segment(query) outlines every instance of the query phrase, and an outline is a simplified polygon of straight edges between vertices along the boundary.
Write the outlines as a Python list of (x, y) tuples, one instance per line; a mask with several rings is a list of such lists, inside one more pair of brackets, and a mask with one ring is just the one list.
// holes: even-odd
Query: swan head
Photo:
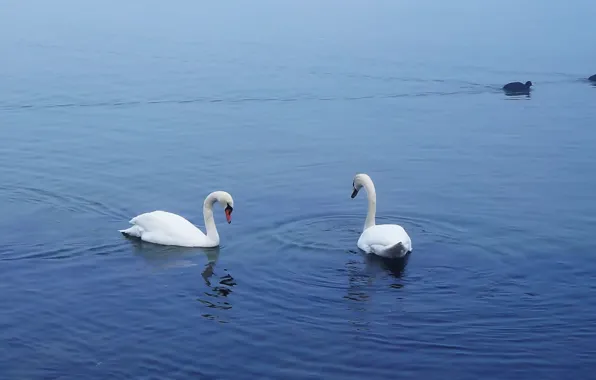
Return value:
[(228, 193), (224, 191), (217, 191), (211, 194), (215, 199), (215, 201), (219, 203), (224, 209), (225, 214), (228, 224), (231, 223), (231, 218), (234, 206), (234, 202), (232, 196)]
[(353, 191), (351, 195), (351, 198), (355, 198), (357, 195), (359, 191), (363, 186), (366, 183), (372, 183), (372, 181), (370, 177), (366, 174), (362, 173), (358, 174), (357, 173), (353, 179)]

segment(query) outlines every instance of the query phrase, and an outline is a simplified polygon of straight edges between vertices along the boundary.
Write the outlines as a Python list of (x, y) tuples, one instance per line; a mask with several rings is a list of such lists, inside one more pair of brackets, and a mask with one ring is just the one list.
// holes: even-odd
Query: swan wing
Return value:
[(358, 247), (368, 253), (373, 253), (385, 257), (401, 257), (412, 250), (412, 245), (410, 237), (405, 230), (401, 226), (393, 224), (379, 225), (372, 226), (363, 231), (358, 241)]

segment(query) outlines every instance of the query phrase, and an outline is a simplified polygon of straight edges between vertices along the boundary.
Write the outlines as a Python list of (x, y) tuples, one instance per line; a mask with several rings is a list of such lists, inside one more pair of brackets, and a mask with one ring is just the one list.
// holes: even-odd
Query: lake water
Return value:
[[(585, 0), (572, 3), (538, 1), (343, 1), (249, 2), (67, 1), (41, 2), (4, 0), (0, 14), (0, 379), (8, 379), (529, 379), (589, 379), (596, 369), (596, 170), (596, 89), (584, 79), (596, 72), (596, 51), (593, 47), (595, 3)], [(222, 242), (219, 249), (188, 249), (158, 246), (125, 238), (118, 232), (136, 214), (161, 209), (181, 214), (203, 228), (202, 203), (207, 194), (221, 188), (235, 197), (233, 223), (226, 224), (222, 208), (214, 210)], [(414, 250), (405, 262), (392, 263), (364, 256), (355, 246), (367, 213), (365, 196), (350, 199), (353, 175), (368, 172), (378, 189), (378, 221), (403, 224), (413, 240)], [(535, 84), (531, 96), (507, 97), (499, 89), (506, 82), (528, 80)]]

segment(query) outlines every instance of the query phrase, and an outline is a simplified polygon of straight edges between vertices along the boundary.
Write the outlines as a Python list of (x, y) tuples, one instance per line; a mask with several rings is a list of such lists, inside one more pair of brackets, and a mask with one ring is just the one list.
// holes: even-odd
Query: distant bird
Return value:
[(588, 78), (589, 81), (596, 82), (596, 74), (593, 75)]
[(531, 81), (527, 81), (525, 84), (520, 82), (513, 82), (506, 84), (503, 88), (506, 92), (517, 93), (527, 93), (530, 91), (530, 87), (533, 85)]

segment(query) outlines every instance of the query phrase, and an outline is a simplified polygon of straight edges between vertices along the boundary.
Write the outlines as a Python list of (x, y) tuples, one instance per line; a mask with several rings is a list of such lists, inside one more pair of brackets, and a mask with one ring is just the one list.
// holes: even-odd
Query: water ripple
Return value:
[(1, 190), (8, 193), (8, 200), (15, 202), (23, 202), (40, 205), (44, 205), (52, 208), (94, 215), (100, 215), (120, 219), (124, 218), (128, 221), (128, 217), (123, 210), (113, 207), (99, 201), (79, 195), (71, 194), (63, 194), (59, 192), (45, 189), (23, 186), (2, 186)]
[(429, 91), (400, 93), (368, 94), (348, 96), (307, 96), (253, 97), (209, 98), (205, 97), (201, 98), (171, 99), (138, 100), (120, 101), (88, 102), (76, 102), (52, 104), (8, 104), (0, 105), (0, 110), (52, 109), (53, 108), (74, 108), (97, 107), (112, 107), (167, 104), (219, 103), (224, 103), (228, 104), (254, 102), (254, 103), (277, 102), (322, 101), (354, 101), (376, 99), (384, 99), (418, 97), (462, 95), (475, 95), (499, 91), (493, 86), (482, 85), (474, 89), (463, 89), (452, 91)]

